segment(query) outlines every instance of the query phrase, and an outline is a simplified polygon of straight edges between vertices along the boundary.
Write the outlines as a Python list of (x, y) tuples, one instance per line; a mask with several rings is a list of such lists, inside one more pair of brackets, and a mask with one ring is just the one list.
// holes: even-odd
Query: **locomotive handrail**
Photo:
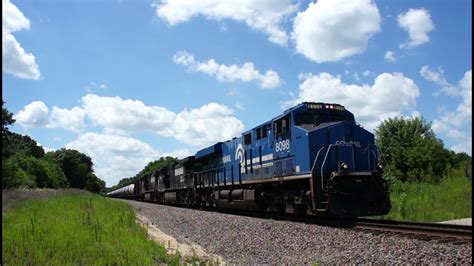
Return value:
[(327, 151), (322, 164), (321, 167), (321, 189), (326, 192), (328, 191), (324, 188), (324, 176), (323, 174), (324, 166), (326, 162), (327, 157), (332, 147), (336, 145), (340, 145), (338, 144), (330, 144), (328, 147)]
[(368, 154), (367, 153), (368, 158), (368, 167), (369, 171), (372, 171), (371, 166), (372, 166), (371, 153), (371, 151), (373, 155), (374, 154), (374, 159), (377, 160), (378, 158), (379, 157), (375, 154), (373, 153), (373, 149), (371, 147), (373, 146), (377, 148), (374, 144), (369, 144), (368, 143), (367, 148), (364, 149), (364, 154), (367, 150)]
[(382, 158), (384, 163), (384, 166), (388, 165), (387, 159), (385, 158), (384, 154), (383, 154), (378, 146), (374, 144), (369, 144), (370, 146), (374, 146), (376, 149), (378, 156), (377, 155), (376, 159)]
[(376, 148), (379, 155), (381, 155), (378, 157), (382, 157), (384, 161), (385, 165), (386, 165), (388, 164), (386, 159), (384, 155), (381, 151), (378, 146), (375, 145)]
[[(378, 157), (376, 153), (373, 149), (370, 150), (374, 156), (375, 159), (378, 160)], [(375, 167), (376, 167), (375, 165), (374, 169), (375, 171)], [(369, 169), (370, 171), (370, 168)]]
[(221, 167), (216, 167), (214, 168), (201, 171), (197, 172), (193, 172), (193, 175), (201, 174), (207, 172), (213, 171), (218, 169), (225, 168), (225, 166), (219, 166)]
[[(197, 177), (198, 179), (202, 178), (203, 174), (206, 173), (211, 173), (218, 174), (218, 171), (221, 169), (225, 169), (225, 166), (219, 166), (221, 167), (217, 167), (210, 169), (205, 170), (198, 172), (193, 172), (193, 178)], [(200, 182), (199, 186), (202, 187), (203, 187), (204, 180), (199, 180)], [(213, 178), (211, 182), (213, 187), (214, 187), (214, 180)], [(216, 180), (218, 183), (218, 179), (219, 177), (217, 175), (217, 180)], [(215, 178), (215, 176), (212, 177)], [(204, 186), (205, 188), (205, 183)], [(219, 184), (218, 185), (219, 187)]]
[(313, 165), (311, 169), (311, 173), (313, 173), (314, 169), (315, 166), (318, 158), (321, 151), (327, 147), (324, 146), (322, 147), (318, 150), (318, 151), (314, 161), (313, 160)]
[[(380, 158), (382, 158), (385, 164), (386, 165), (387, 165), (387, 161), (384, 155), (381, 151), (379, 147), (377, 145), (373, 144), (368, 144), (367, 148), (363, 150), (365, 154), (365, 151), (369, 149), (372, 153), (373, 154), (375, 159), (378, 160)], [(370, 168), (371, 166), (370, 151), (368, 155), (369, 157), (369, 170), (371, 170)], [(375, 147), (375, 150), (373, 149), (371, 149), (371, 147)], [(376, 150), (377, 154), (375, 154), (375, 153)]]

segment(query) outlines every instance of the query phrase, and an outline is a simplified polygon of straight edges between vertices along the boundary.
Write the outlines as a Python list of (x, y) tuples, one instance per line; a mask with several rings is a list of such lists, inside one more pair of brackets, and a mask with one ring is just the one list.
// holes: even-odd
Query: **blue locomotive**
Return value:
[(340, 105), (324, 103), (304, 102), (285, 111), (279, 116), (247, 131), (237, 138), (218, 143), (198, 151), (195, 155), (184, 159), (174, 165), (157, 171), (149, 177), (137, 181), (134, 185), (134, 195), (141, 199), (188, 204), (282, 212), (290, 212), (316, 214), (327, 214), (336, 216), (353, 217), (387, 214), (391, 208), (388, 185), (382, 177), (383, 166), (379, 161), (377, 148), (374, 144), (374, 135), (355, 123), (353, 114)]

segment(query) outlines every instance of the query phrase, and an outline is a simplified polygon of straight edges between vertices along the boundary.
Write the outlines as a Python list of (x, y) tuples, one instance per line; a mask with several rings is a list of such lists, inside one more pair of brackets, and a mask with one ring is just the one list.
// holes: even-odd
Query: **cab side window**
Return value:
[(270, 124), (266, 124), (268, 125), (264, 125), (262, 128), (262, 138), (266, 138), (267, 137), (267, 133), (270, 128), (271, 130), (271, 128)]
[(289, 133), (290, 129), (290, 118), (289, 114), (279, 119), (274, 122), (274, 135), (276, 136), (285, 135)]
[(256, 139), (258, 140), (262, 138), (262, 136), (261, 132), (262, 132), (261, 128), (257, 128), (256, 131)]
[(244, 135), (244, 144), (246, 145), (250, 145), (251, 143), (251, 133), (247, 133), (249, 134)]

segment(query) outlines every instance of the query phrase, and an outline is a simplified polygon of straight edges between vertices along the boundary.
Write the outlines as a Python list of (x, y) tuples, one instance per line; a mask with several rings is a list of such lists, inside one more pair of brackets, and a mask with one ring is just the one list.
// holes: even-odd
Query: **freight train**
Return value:
[(355, 217), (387, 214), (391, 208), (388, 183), (382, 178), (383, 169), (377, 148), (374, 143), (374, 135), (355, 122), (354, 115), (342, 105), (316, 102), (304, 102), (285, 111), (280, 115), (253, 128), (244, 132), (238, 137), (199, 150), (192, 156), (179, 160), (175, 164), (159, 169), (150, 175), (122, 188), (109, 192), (108, 196), (150, 201), (227, 208), (234, 208), (275, 212), (288, 212), (345, 217)]

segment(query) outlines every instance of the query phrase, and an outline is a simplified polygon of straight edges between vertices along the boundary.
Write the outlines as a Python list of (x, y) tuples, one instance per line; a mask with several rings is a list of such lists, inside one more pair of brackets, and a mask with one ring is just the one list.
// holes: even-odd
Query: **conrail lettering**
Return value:
[(360, 141), (348, 141), (340, 140), (335, 142), (336, 145), (345, 145), (350, 146), (354, 145), (355, 147), (360, 148), (361, 146)]

